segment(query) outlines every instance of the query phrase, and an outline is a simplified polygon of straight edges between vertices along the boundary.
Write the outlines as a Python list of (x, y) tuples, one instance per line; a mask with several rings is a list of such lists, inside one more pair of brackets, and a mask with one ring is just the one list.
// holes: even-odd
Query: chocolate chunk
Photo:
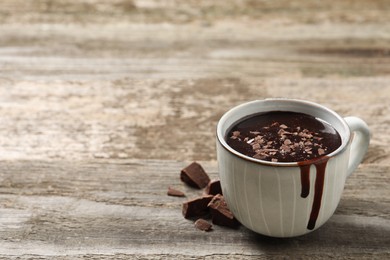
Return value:
[(219, 195), (214, 196), (213, 198), (208, 205), (210, 209), (211, 214), (212, 218), (212, 222), (217, 225), (226, 226), (228, 227), (237, 228), (240, 224), (235, 218), (229, 209), (223, 196), (218, 194)]
[(202, 216), (207, 215), (209, 212), (208, 205), (213, 198), (213, 195), (207, 195), (205, 196), (193, 199), (183, 203), (182, 209), (182, 213), (185, 218), (199, 217)]
[(185, 197), (185, 194), (181, 191), (174, 189), (170, 187), (168, 187), (167, 195), (172, 196), (181, 197)]
[(194, 162), (189, 165), (183, 169), (182, 169), (180, 177), (182, 181), (193, 187), (200, 189), (206, 187), (210, 180), (210, 178), (209, 177), (200, 164)]
[(213, 180), (209, 182), (205, 190), (205, 194), (211, 195), (215, 195), (220, 194), (222, 195), (222, 191), (221, 187), (220, 182), (219, 180)]
[(194, 224), (196, 228), (200, 230), (205, 231), (207, 232), (212, 230), (212, 224), (211, 224), (207, 221), (203, 219), (199, 218), (201, 219), (196, 220)]

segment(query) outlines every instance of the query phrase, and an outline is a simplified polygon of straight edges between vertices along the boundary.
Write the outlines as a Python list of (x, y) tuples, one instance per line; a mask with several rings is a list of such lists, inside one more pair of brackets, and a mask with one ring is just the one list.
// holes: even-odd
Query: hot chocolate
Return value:
[(314, 229), (320, 211), (324, 182), (326, 166), (329, 158), (327, 155), (336, 150), (341, 144), (341, 138), (338, 132), (329, 124), (322, 120), (306, 114), (293, 112), (272, 111), (265, 113), (254, 115), (238, 123), (229, 131), (226, 139), (228, 144), (237, 151), (243, 154), (257, 159), (275, 162), (297, 162), (300, 168), (301, 186), (301, 197), (305, 198), (309, 195), (310, 189), (310, 171), (311, 165), (315, 165), (316, 169), (316, 175), (313, 203), (307, 227), (310, 230)]
[(227, 143), (235, 150), (243, 154), (257, 159), (275, 162), (300, 162), (312, 160), (319, 157), (322, 157), (336, 150), (341, 144), (341, 138), (338, 132), (329, 124), (322, 120), (306, 114), (293, 112), (272, 111), (265, 113), (254, 115), (238, 123), (228, 132), (227, 139)]

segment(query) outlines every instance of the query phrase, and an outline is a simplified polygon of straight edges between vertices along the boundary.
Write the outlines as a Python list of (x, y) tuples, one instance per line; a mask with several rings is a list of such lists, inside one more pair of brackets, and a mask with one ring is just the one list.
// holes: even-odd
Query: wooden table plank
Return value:
[[(390, 256), (390, 221), (388, 210), (390, 205), (389, 174), (389, 167), (375, 164), (369, 164), (359, 168), (357, 172), (349, 178), (339, 207), (334, 216), (319, 230), (304, 236), (288, 239), (274, 239), (255, 234), (243, 227), (237, 230), (215, 226), (215, 230), (209, 233), (199, 231), (194, 228), (192, 221), (184, 219), (181, 214), (181, 203), (187, 199), (166, 196), (167, 186), (173, 186), (186, 192), (188, 198), (195, 197), (202, 192), (188, 187), (179, 180), (179, 172), (187, 163), (164, 160), (110, 160), (103, 161), (2, 161), (0, 165), (0, 237), (0, 255), (12, 258), (39, 255), (43, 258), (67, 256), (85, 256), (119, 254), (126, 256), (163, 257), (167, 255), (178, 258), (215, 256), (222, 258), (227, 255), (247, 257), (271, 255), (282, 257), (317, 257), (321, 256), (346, 257), (370, 256), (384, 259)], [(212, 177), (217, 177), (216, 162), (201, 162)]]

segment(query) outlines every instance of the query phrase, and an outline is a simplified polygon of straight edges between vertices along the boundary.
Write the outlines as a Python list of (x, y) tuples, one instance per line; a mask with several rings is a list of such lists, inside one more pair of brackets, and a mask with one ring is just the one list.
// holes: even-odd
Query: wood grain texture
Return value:
[[(175, 0), (1, 0), (0, 8), (0, 259), (108, 259), (149, 258), (189, 259), (330, 258), (390, 258), (389, 224), (390, 120), (390, 6), (386, 0), (305, 1), (291, 0), (260, 1), (246, 0), (209, 1), (203, 0), (179, 1)], [(357, 172), (349, 178), (338, 211), (323, 228), (306, 236), (290, 239), (272, 239), (256, 235), (243, 227), (235, 231), (218, 227), (209, 235), (195, 230), (191, 222), (181, 217), (180, 204), (184, 199), (165, 196), (168, 185), (182, 189), (191, 197), (199, 193), (183, 185), (178, 178), (178, 171), (192, 160), (201, 160), (213, 178), (217, 176), (215, 146), (215, 126), (220, 117), (227, 109), (246, 101), (269, 97), (290, 97), (310, 100), (327, 106), (343, 116), (359, 116), (367, 122), (373, 134), (369, 150)]]
[[(274, 239), (255, 234), (243, 227), (237, 230), (215, 226), (214, 231), (207, 233), (195, 229), (192, 221), (184, 219), (181, 213), (181, 203), (185, 200), (199, 195), (201, 191), (188, 187), (179, 180), (180, 169), (188, 163), (163, 160), (126, 160), (110, 161), (73, 162), (57, 161), (21, 161), (17, 162), (3, 161), (0, 165), (0, 214), (1, 218), (0, 235), (0, 254), (7, 258), (36, 255), (46, 258), (68, 256), (86, 256), (120, 254), (127, 256), (161, 257), (166, 256), (184, 258), (190, 257), (239, 256), (250, 258), (254, 256), (305, 257), (318, 257), (323, 256), (342, 257), (359, 256), (383, 258), (390, 256), (389, 248), (390, 238), (390, 218), (388, 212), (390, 204), (389, 175), (389, 167), (373, 164), (362, 167), (349, 178), (339, 208), (329, 222), (318, 230), (305, 236), (288, 239)], [(173, 186), (185, 192), (188, 198), (171, 197), (166, 194), (168, 186)], [(216, 163), (201, 162), (212, 178), (217, 176)]]
[[(0, 59), (2, 69), (0, 73), (0, 111), (2, 118), (0, 129), (1, 136), (8, 136), (1, 140), (0, 150), (5, 158), (13, 159), (80, 158), (119, 158), (182, 159), (215, 160), (214, 132), (217, 119), (229, 108), (245, 101), (270, 97), (290, 97), (310, 100), (326, 105), (344, 116), (355, 115), (366, 120), (373, 132), (372, 148), (376, 151), (376, 155), (369, 154), (370, 161), (389, 161), (389, 138), (387, 126), (390, 122), (389, 109), (390, 86), (389, 79), (382, 70), (390, 69), (389, 57), (380, 58), (372, 57), (364, 58), (330, 56), (318, 54), (302, 54), (297, 61), (289, 61), (298, 55), (293, 48), (302, 48), (306, 43), (294, 43), (299, 46), (250, 48), (241, 40), (230, 44), (238, 46), (228, 48), (224, 41), (215, 45), (213, 50), (204, 49), (204, 58), (199, 58), (198, 54), (204, 45), (212, 44), (214, 39), (206, 39), (201, 43), (191, 40), (196, 31), (182, 31), (186, 39), (183, 44), (199, 50), (178, 50), (175, 43), (167, 47), (173, 54), (153, 54), (135, 49), (134, 45), (150, 46), (150, 33), (158, 36), (157, 27), (151, 32), (141, 32), (140, 40), (127, 39), (123, 44), (131, 52), (139, 52), (142, 57), (134, 58), (126, 49), (122, 52), (115, 45), (106, 47), (108, 57), (101, 58), (95, 51), (85, 51), (74, 46), (74, 40), (67, 44), (62, 42), (63, 34), (71, 34), (87, 49), (91, 42), (86, 29), (55, 27), (41, 33), (37, 28), (33, 27), (30, 32), (44, 35), (56, 32), (61, 35), (48, 40), (48, 46), (35, 47), (29, 46), (23, 55), (23, 47), (3, 49)], [(104, 45), (104, 37), (116, 37), (109, 28), (95, 35), (94, 43)], [(156, 50), (165, 41), (172, 41), (170, 33), (164, 34), (164, 29), (159, 29), (162, 39), (156, 39)], [(19, 30), (0, 29), (2, 39), (15, 37)], [(315, 45), (320, 49), (329, 43), (318, 41)], [(118, 38), (123, 34), (123, 30), (113, 29)], [(230, 33), (226, 32), (223, 37), (231, 42)], [(363, 76), (350, 70), (364, 70)], [(251, 40), (260, 45), (266, 40)], [(310, 32), (315, 33), (319, 28), (311, 27)], [(34, 45), (27, 36), (24, 42)], [(121, 53), (122, 58), (112, 56), (119, 55), (112, 52)], [(247, 37), (255, 33), (249, 30)], [(280, 55), (277, 62), (273, 56)], [(148, 58), (148, 54), (159, 58)], [(294, 37), (300, 38), (298, 31)], [(49, 53), (39, 54), (41, 50)], [(66, 55), (67, 51), (76, 53)], [(173, 33), (176, 29), (167, 29)]]

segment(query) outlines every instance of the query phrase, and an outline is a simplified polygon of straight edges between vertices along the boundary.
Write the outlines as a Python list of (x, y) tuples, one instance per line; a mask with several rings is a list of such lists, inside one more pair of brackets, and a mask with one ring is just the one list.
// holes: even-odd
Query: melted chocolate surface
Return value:
[(245, 155), (258, 159), (277, 162), (297, 162), (311, 160), (328, 154), (336, 150), (341, 144), (341, 138), (337, 131), (328, 123), (309, 115), (301, 113), (276, 111), (273, 111), (252, 116), (234, 125), (228, 133), (226, 140), (228, 144), (235, 150)]

